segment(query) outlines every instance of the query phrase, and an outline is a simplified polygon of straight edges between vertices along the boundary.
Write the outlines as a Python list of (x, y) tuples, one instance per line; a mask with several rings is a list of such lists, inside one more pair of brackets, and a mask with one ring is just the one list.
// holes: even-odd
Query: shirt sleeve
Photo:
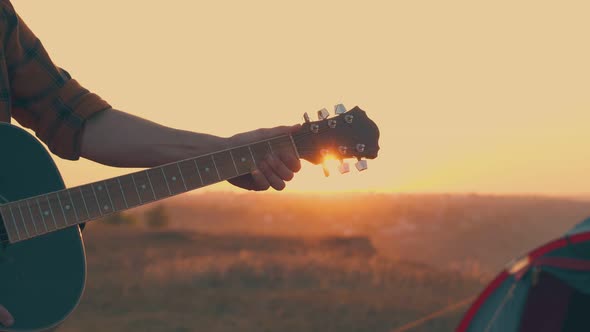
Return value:
[(53, 63), (41, 42), (27, 26), (8, 0), (0, 0), (6, 23), (6, 29), (4, 39), (4, 53), (10, 88), (10, 95), (12, 106), (12, 116), (22, 125), (35, 131), (37, 137), (45, 143), (52, 152), (64, 159), (75, 160), (79, 159), (82, 134), (86, 120), (97, 113), (112, 108), (109, 104), (98, 96), (83, 87), (64, 70)]

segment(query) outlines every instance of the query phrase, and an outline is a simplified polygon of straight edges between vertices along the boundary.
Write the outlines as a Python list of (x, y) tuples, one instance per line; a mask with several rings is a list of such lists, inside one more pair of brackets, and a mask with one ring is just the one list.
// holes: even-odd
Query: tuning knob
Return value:
[(323, 108), (317, 112), (318, 116), (318, 119), (321, 120), (327, 119), (329, 116), (330, 115), (326, 108)]
[(342, 174), (350, 172), (350, 168), (349, 163), (341, 161), (339, 166), (338, 167), (339, 172)]
[(355, 164), (356, 167), (358, 171), (363, 171), (367, 169), (368, 168), (367, 161), (365, 160), (358, 160)]
[(342, 104), (338, 104), (334, 106), (334, 112), (337, 116), (338, 115), (345, 113), (347, 111), (344, 105)]
[(325, 162), (321, 164), (323, 165), (322, 166), (325, 177), (329, 177), (330, 173), (328, 168)]
[(308, 123), (310, 122), (310, 118), (308, 113), (306, 111), (303, 115), (304, 120), (307, 124)]

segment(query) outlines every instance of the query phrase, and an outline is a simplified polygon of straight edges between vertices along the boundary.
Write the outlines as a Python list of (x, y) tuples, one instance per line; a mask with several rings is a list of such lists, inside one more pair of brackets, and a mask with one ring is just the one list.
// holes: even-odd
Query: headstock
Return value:
[[(342, 159), (357, 158), (356, 168), (360, 171), (367, 169), (367, 162), (361, 158), (373, 159), (377, 157), (379, 148), (378, 144), (379, 132), (377, 125), (357, 106), (347, 112), (341, 103), (334, 107), (336, 116), (329, 119), (329, 113), (325, 108), (318, 111), (318, 121), (310, 121), (308, 113), (303, 114), (305, 121), (300, 130), (292, 135), (300, 157), (314, 164), (324, 163), (325, 158), (330, 156), (341, 161), (339, 169), (342, 174), (349, 171), (349, 165)], [(324, 165), (324, 172), (329, 175)]]

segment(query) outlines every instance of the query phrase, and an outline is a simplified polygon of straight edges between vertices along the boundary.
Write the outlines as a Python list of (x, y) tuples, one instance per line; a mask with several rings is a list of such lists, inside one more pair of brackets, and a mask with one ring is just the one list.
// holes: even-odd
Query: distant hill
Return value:
[(379, 254), (398, 259), (422, 262), (434, 266), (453, 269), (475, 274), (487, 274), (495, 272), (516, 256), (560, 235), (590, 214), (590, 201), (585, 200), (536, 196), (454, 195), (434, 194), (350, 194), (328, 195), (237, 193), (206, 193), (208, 194), (185, 195), (164, 201), (170, 216), (172, 229), (188, 229), (210, 233), (235, 234), (312, 236), (325, 235), (351, 236), (356, 235), (368, 237)]

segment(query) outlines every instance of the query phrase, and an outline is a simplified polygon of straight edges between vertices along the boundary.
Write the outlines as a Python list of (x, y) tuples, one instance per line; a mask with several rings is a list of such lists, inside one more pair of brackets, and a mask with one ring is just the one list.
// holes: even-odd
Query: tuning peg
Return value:
[(309, 123), (310, 122), (310, 118), (308, 113), (306, 111), (303, 115), (303, 117), (306, 123)]
[(344, 105), (342, 104), (338, 104), (334, 106), (334, 112), (337, 116), (338, 115), (345, 113), (347, 111)]
[(367, 161), (365, 160), (358, 160), (355, 164), (356, 167), (358, 171), (363, 171), (367, 169), (368, 168)]
[(318, 120), (323, 120), (328, 118), (330, 114), (329, 113), (326, 108), (323, 108), (317, 112), (318, 116)]
[(350, 169), (349, 163), (345, 162), (344, 163), (341, 159), (340, 161), (340, 166), (339, 164), (338, 169), (341, 174), (347, 173), (351, 170)]
[(329, 170), (325, 162), (323, 162), (322, 165), (323, 170), (325, 177), (328, 177), (330, 174)]

